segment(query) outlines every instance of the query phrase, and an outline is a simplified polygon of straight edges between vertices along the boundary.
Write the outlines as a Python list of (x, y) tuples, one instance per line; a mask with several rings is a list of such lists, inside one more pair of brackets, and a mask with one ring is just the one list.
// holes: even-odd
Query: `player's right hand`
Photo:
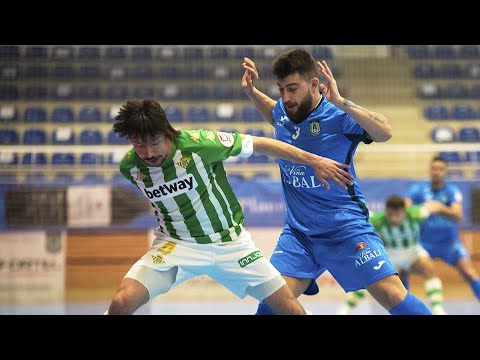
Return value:
[(244, 57), (244, 61), (242, 65), (245, 70), (245, 72), (242, 78), (241, 82), (241, 86), (244, 91), (248, 95), (252, 93), (255, 86), (255, 81), (259, 80), (259, 75), (254, 62), (250, 59), (248, 57)]

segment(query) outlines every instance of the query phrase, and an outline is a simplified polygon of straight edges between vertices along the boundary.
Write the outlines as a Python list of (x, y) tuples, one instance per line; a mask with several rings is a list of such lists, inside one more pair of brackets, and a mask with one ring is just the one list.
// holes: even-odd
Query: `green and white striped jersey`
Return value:
[(398, 226), (391, 226), (388, 222), (387, 217), (384, 211), (373, 214), (370, 218), (370, 222), (372, 223), (380, 237), (383, 240), (385, 248), (400, 249), (406, 249), (418, 243), (421, 223), (428, 217), (428, 210), (420, 205), (407, 208), (404, 221)]
[(244, 215), (241, 206), (228, 181), (222, 161), (230, 157), (250, 157), (253, 152), (253, 140), (251, 136), (235, 133), (228, 133), (209, 130), (182, 130), (172, 145), (172, 151), (159, 167), (149, 167), (139, 158), (133, 148), (127, 152), (120, 162), (120, 171), (129, 181), (136, 185), (152, 204), (161, 231), (176, 240), (203, 244), (225, 242), (236, 240), (244, 225)]

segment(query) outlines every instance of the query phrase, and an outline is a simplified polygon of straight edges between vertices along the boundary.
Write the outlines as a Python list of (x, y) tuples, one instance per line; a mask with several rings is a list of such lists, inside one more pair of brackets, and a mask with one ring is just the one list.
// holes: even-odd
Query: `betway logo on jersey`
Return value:
[(169, 182), (156, 186), (148, 188), (143, 189), (145, 194), (148, 199), (155, 200), (162, 200), (166, 199), (185, 193), (197, 186), (194, 176), (188, 173), (185, 177), (177, 178)]
[(307, 176), (306, 173), (306, 166), (302, 165), (295, 165), (293, 166), (289, 165), (284, 167), (285, 171), (282, 177), (283, 182), (291, 185), (296, 188), (315, 188), (324, 186), (318, 179), (315, 175), (311, 175)]

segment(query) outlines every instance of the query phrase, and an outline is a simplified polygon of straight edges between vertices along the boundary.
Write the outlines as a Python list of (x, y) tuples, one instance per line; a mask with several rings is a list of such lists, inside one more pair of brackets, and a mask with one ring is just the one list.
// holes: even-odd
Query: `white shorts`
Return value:
[[(142, 283), (148, 290), (151, 298), (163, 293), (187, 280), (200, 275), (206, 275), (228, 289), (240, 298), (250, 295), (260, 301), (269, 296), (286, 283), (279, 272), (254, 244), (248, 231), (243, 230), (238, 239), (231, 242), (222, 243), (202, 244), (183, 242), (179, 242), (163, 234), (158, 234), (147, 253), (138, 260), (127, 273), (125, 277), (134, 279)], [(167, 271), (175, 267), (179, 268), (175, 276), (165, 276)], [(146, 271), (145, 267), (155, 270), (153, 271)], [(256, 285), (265, 284), (253, 290)]]
[(407, 248), (398, 249), (387, 248), (387, 252), (394, 265), (398, 269), (409, 270), (411, 266), (418, 258), (423, 257), (429, 257), (427, 252), (420, 244), (416, 244)]

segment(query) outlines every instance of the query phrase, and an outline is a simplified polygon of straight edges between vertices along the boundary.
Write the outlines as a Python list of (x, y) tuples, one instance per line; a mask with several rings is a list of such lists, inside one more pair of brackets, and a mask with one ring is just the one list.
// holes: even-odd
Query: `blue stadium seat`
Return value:
[(186, 67), (183, 72), (185, 78), (191, 79), (192, 81), (196, 81), (204, 79), (206, 76), (206, 72), (205, 67), (201, 64), (193, 64), (191, 65)]
[(1, 46), (0, 47), (0, 60), (17, 60), (20, 56), (20, 47), (16, 45), (3, 45)]
[(183, 94), (183, 98), (186, 100), (205, 100), (209, 98), (209, 90), (207, 86), (206, 85), (198, 84), (194, 84), (190, 85), (187, 85), (184, 90)]
[(104, 77), (105, 75), (101, 68), (97, 65), (84, 65), (79, 68), (77, 77), (83, 79), (98, 79)]
[(19, 68), (15, 65), (11, 64), (7, 65), (2, 65), (0, 68), (0, 76), (2, 80), (14, 80), (18, 78), (20, 78), (21, 72)]
[(255, 59), (255, 48), (252, 46), (236, 46), (233, 51), (233, 58), (243, 62), (243, 57), (247, 57), (251, 59)]
[(431, 79), (435, 78), (436, 74), (435, 68), (433, 64), (431, 63), (419, 63), (414, 65), (413, 73), (415, 78), (420, 79)]
[(88, 173), (84, 175), (80, 182), (82, 183), (80, 184), (93, 184), (91, 185), (98, 184), (102, 184), (106, 181), (101, 173)]
[(472, 86), (470, 90), (470, 96), (472, 99), (476, 99), (476, 100), (480, 99), (480, 83), (472, 85)]
[(151, 47), (147, 47), (134, 46), (131, 50), (131, 59), (134, 60), (152, 60), (153, 58), (153, 52)]
[(233, 100), (235, 97), (235, 92), (234, 90), (231, 86), (227, 85), (221, 84), (219, 85), (214, 85), (213, 88), (213, 98), (217, 100)]
[(100, 130), (94, 129), (85, 129), (80, 132), (79, 140), (81, 145), (98, 145), (103, 144), (103, 136)]
[(67, 83), (63, 83), (56, 86), (51, 89), (51, 95), (54, 100), (69, 100), (73, 99), (75, 95), (74, 93), (74, 89), (72, 85), (72, 84)]
[(253, 122), (262, 121), (262, 116), (260, 112), (254, 106), (250, 105), (247, 105), (243, 107), (241, 111), (240, 120), (247, 122)]
[(155, 91), (153, 87), (143, 86), (138, 86), (133, 88), (133, 97), (137, 99), (154, 98), (156, 94), (155, 95)]
[(165, 60), (172, 60), (181, 58), (182, 55), (179, 47), (171, 47), (165, 46), (167, 47), (162, 47), (158, 49), (157, 56), (159, 58)]
[(331, 47), (327, 46), (314, 46), (312, 49), (312, 55), (314, 59), (318, 61), (325, 60), (329, 60), (333, 59), (333, 52)]
[(0, 129), (0, 145), (15, 145), (19, 144), (19, 135), (16, 129)]
[(457, 52), (456, 48), (452, 45), (437, 45), (433, 50), (433, 57), (437, 59), (443, 59), (448, 60), (455, 59), (457, 56)]
[(441, 104), (433, 104), (426, 107), (424, 115), (429, 120), (446, 120), (450, 118), (449, 110), (448, 109), (445, 105)]
[(105, 48), (104, 59), (109, 60), (119, 60), (126, 59), (127, 55), (127, 48), (123, 46), (109, 46)]
[(127, 86), (121, 86), (118, 85), (114, 86), (110, 86), (106, 88), (105, 94), (105, 98), (111, 100), (123, 100), (127, 98), (129, 93), (128, 88)]
[(32, 106), (34, 107), (29, 107), (25, 109), (23, 117), (25, 123), (43, 123), (47, 121), (47, 112), (45, 108), (41, 106)]
[(75, 134), (72, 128), (68, 127), (59, 127), (52, 132), (52, 144), (57, 145), (70, 145), (75, 143)]
[(164, 111), (168, 120), (172, 122), (182, 122), (183, 120), (183, 112), (181, 108), (177, 106), (165, 106)]
[(66, 79), (71, 79), (75, 77), (76, 76), (74, 67), (71, 65), (67, 65), (61, 64), (63, 65), (57, 65), (53, 68), (52, 73), (52, 77), (59, 80)]
[(78, 51), (77, 58), (81, 60), (99, 60), (101, 56), (101, 51), (99, 47), (95, 46), (83, 46), (78, 49)]
[(0, 84), (0, 100), (16, 100), (19, 96), (19, 92), (16, 85), (6, 85)]
[(230, 55), (230, 49), (227, 47), (219, 46), (215, 46), (208, 49), (208, 56), (209, 58), (217, 60), (222, 59), (228, 59)]
[(119, 137), (117, 133), (112, 130), (110, 130), (107, 135), (107, 143), (113, 145), (125, 145), (130, 144), (130, 141), (127, 139), (129, 138), (123, 138)]
[(219, 121), (227, 122), (231, 122), (235, 120), (236, 120), (236, 116), (235, 109), (232, 103), (219, 103), (215, 108), (215, 119)]
[(47, 135), (45, 130), (43, 129), (27, 129), (24, 131), (23, 138), (23, 144), (26, 145), (43, 145), (47, 143)]
[(41, 100), (46, 100), (48, 95), (48, 91), (46, 86), (40, 85), (30, 85), (25, 88), (25, 99), (30, 100), (36, 100), (34, 101)]
[(419, 98), (424, 99), (436, 99), (441, 98), (442, 93), (440, 88), (437, 84), (431, 83), (424, 83), (419, 86), (419, 87), (417, 91), (417, 94)]
[(4, 124), (17, 121), (17, 109), (15, 105), (1, 105), (0, 108), (0, 123)]
[(451, 114), (453, 119), (458, 120), (472, 120), (477, 118), (477, 116), (476, 112), (472, 106), (467, 104), (456, 104), (452, 107)]
[(53, 60), (61, 61), (60, 60), (64, 61), (71, 60), (74, 58), (75, 52), (75, 48), (71, 46), (57, 46), (52, 49), (51, 56)]
[(47, 66), (43, 65), (31, 65), (27, 67), (25, 71), (25, 77), (28, 79), (40, 79), (40, 78), (44, 79), (49, 77), (49, 71)]
[(102, 153), (86, 152), (87, 153), (82, 153), (80, 156), (80, 164), (83, 165), (100, 165), (104, 163), (104, 157)]
[(59, 107), (53, 109), (51, 117), (52, 121), (58, 123), (69, 123), (74, 122), (75, 117), (73, 109), (70, 107)]
[(61, 172), (57, 172), (51, 182), (52, 183), (58, 185), (70, 185), (76, 183), (74, 175), (70, 172), (63, 171)]
[(463, 161), (461, 154), (457, 151), (442, 151), (438, 153), (439, 156), (443, 158), (448, 162), (446, 163), (458, 163)]
[[(480, 163), (480, 151), (466, 151), (465, 154), (465, 160), (466, 162), (477, 163), (477, 164)], [(480, 172), (480, 169), (479, 170)]]
[(57, 166), (67, 166), (75, 165), (75, 157), (73, 153), (71, 152), (54, 152), (52, 155), (51, 161), (52, 165)]
[(1, 172), (0, 173), (0, 184), (17, 184), (17, 176), (15, 172), (13, 171), (3, 171)]
[(154, 75), (153, 67), (150, 65), (140, 64), (135, 66), (128, 71), (128, 77), (132, 79), (151, 79)]
[(160, 97), (165, 99), (166, 100), (177, 100), (181, 99), (181, 93), (180, 89), (178, 85), (174, 83), (168, 83), (170, 84), (165, 84), (165, 85), (160, 91), (161, 96)]
[(465, 99), (469, 97), (469, 91), (468, 87), (464, 84), (460, 83), (448, 83), (443, 91), (443, 98), (450, 99)]
[(476, 59), (480, 58), (480, 51), (478, 45), (459, 45), (458, 54), (458, 58), (465, 59)]
[(478, 128), (468, 126), (470, 127), (464, 127), (459, 129), (458, 134), (458, 141), (463, 142), (468, 142), (473, 143), (473, 142), (477, 143), (480, 142), (480, 132)]
[(406, 51), (409, 58), (415, 60), (424, 59), (428, 59), (432, 57), (431, 54), (430, 48), (426, 45), (407, 45)]
[(452, 127), (444, 125), (434, 127), (431, 132), (431, 138), (433, 142), (438, 143), (450, 143), (455, 141), (456, 140), (455, 131)]
[(22, 163), (24, 165), (35, 165), (33, 166), (46, 165), (47, 163), (47, 158), (46, 153), (42, 152), (35, 153), (29, 152), (25, 153), (24, 152)]
[(44, 46), (27, 46), (25, 49), (24, 57), (31, 60), (46, 60), (48, 57), (48, 48)]
[(200, 105), (195, 105), (190, 107), (189, 107), (187, 111), (187, 121), (196, 122), (201, 122), (212, 121), (212, 117), (210, 112), (208, 108)]
[(84, 85), (79, 87), (78, 92), (78, 99), (83, 100), (98, 100), (102, 99), (102, 92), (100, 87), (96, 85)]
[(202, 47), (185, 47), (182, 52), (183, 58), (187, 60), (202, 60), (204, 57), (204, 48)]
[(48, 180), (46, 174), (42, 172), (28, 172), (25, 177), (24, 183), (29, 184), (43, 184), (48, 183)]
[(101, 111), (99, 107), (91, 106), (85, 106), (80, 109), (78, 116), (78, 121), (81, 122), (101, 122), (102, 118)]
[(458, 78), (460, 78), (464, 77), (463, 67), (458, 63), (444, 63), (439, 66), (435, 71), (436, 75), (437, 78), (444, 79), (451, 79), (458, 80)]
[(163, 79), (176, 79), (180, 77), (180, 72), (176, 65), (164, 65), (159, 68), (158, 73), (156, 76), (158, 76)]

